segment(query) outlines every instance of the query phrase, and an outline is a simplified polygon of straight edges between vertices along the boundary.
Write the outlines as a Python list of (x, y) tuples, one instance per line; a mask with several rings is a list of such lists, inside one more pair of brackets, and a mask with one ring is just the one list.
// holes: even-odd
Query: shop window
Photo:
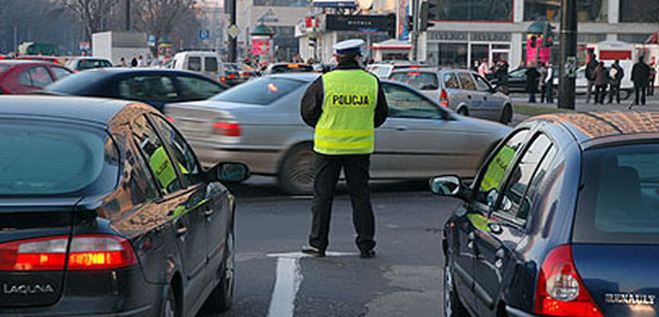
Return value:
[(659, 1), (655, 0), (620, 0), (620, 8), (619, 12), (620, 16), (620, 22), (641, 23), (655, 23), (659, 22)]
[[(560, 19), (560, 1), (532, 0), (525, 0), (524, 5), (524, 19), (527, 21), (547, 21), (559, 23)], [(577, 0), (577, 14), (579, 22), (608, 22), (608, 0)], [(634, 2), (635, 6), (638, 0), (629, 0), (629, 2)], [(657, 0), (642, 0), (649, 2)]]
[(438, 46), (437, 56), (437, 60), (438, 66), (447, 66), (454, 67), (463, 68), (467, 66), (467, 60), (468, 44), (459, 44), (439, 43)]
[(512, 21), (513, 11), (513, 0), (464, 0), (460, 1), (450, 0), (438, 0), (438, 15), (439, 20), (456, 21)]

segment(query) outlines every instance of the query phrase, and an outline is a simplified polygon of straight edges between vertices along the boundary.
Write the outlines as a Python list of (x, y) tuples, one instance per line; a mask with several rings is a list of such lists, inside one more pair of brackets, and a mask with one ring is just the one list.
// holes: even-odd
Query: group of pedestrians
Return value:
[(526, 87), (529, 94), (529, 103), (537, 103), (536, 94), (540, 92), (541, 103), (547, 102), (548, 103), (554, 103), (554, 97), (553, 84), (554, 72), (553, 65), (548, 62), (542, 63), (538, 66), (536, 64), (532, 64), (526, 71), (527, 87)]
[[(615, 97), (616, 102), (620, 104), (620, 89), (622, 81), (626, 74), (617, 59), (611, 66), (607, 68), (603, 61), (598, 61), (595, 54), (591, 53), (586, 68), (585, 73), (587, 81), (586, 94), (586, 102), (589, 103), (594, 88), (594, 99), (595, 103), (603, 104), (607, 94), (608, 88), (608, 103), (612, 103)], [(633, 66), (631, 74), (631, 79), (634, 85), (634, 90), (635, 94), (634, 105), (646, 105), (646, 95), (654, 95), (654, 83), (656, 75), (656, 70), (644, 62), (645, 56), (640, 56), (638, 60)]]
[(125, 58), (121, 57), (119, 62), (118, 67), (144, 67), (148, 66), (146, 61), (142, 55), (137, 56), (139, 57), (133, 57), (130, 63), (131, 64), (128, 64)]

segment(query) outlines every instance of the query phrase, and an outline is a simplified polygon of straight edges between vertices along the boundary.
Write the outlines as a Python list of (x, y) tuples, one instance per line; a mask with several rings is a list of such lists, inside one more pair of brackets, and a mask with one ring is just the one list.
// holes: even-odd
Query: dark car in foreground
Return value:
[(222, 311), (230, 308), (233, 291), (234, 249), (234, 198), (219, 181), (234, 181), (246, 178), (247, 170), (243, 164), (221, 163), (204, 172), (190, 147), (174, 127), (159, 113), (147, 105), (101, 99), (40, 96), (1, 96), (0, 102), (0, 202), (0, 316), (194, 316), (204, 303), (209, 310)]
[(62, 95), (101, 97), (140, 101), (162, 110), (166, 103), (177, 102), (194, 101), (207, 99), (227, 89), (225, 85), (204, 76), (188, 71), (162, 69), (132, 68), (98, 68), (78, 73), (45, 88), (46, 92)]
[(0, 60), (0, 94), (28, 94), (42, 89), (48, 85), (74, 73), (72, 71), (62, 66), (46, 62), (38, 61), (14, 60)]
[(461, 198), (463, 202), (445, 224), (443, 246), (445, 256), (444, 301), (445, 316), (656, 316), (658, 310), (659, 282), (656, 267), (659, 262), (659, 165), (659, 113), (612, 112), (555, 114), (533, 118), (519, 125), (492, 153), (470, 187), (463, 185), (457, 176), (442, 176), (430, 180), (433, 193)]

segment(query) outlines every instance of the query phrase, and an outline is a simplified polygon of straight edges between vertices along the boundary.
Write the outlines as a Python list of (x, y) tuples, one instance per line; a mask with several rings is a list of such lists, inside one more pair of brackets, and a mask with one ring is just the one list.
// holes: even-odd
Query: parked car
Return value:
[(172, 59), (172, 62), (169, 67), (176, 70), (186, 70), (201, 73), (216, 80), (220, 80), (220, 78), (224, 73), (223, 65), (220, 57), (218, 53), (213, 51), (184, 51), (175, 54)]
[(294, 73), (313, 72), (314, 70), (312, 65), (297, 63), (272, 63), (267, 66), (263, 73), (265, 75), (287, 73)]
[(112, 63), (108, 60), (103, 58), (89, 57), (84, 57), (75, 57), (71, 59), (66, 63), (66, 67), (76, 72), (90, 69), (99, 68), (104, 68), (113, 67)]
[(259, 75), (258, 71), (247, 65), (240, 63), (224, 63), (224, 74), (220, 78), (220, 82), (227, 84), (229, 86), (234, 86), (242, 83), (252, 78), (260, 76)]
[(234, 198), (220, 182), (245, 179), (248, 171), (242, 163), (220, 163), (208, 171), (203, 171), (189, 145), (176, 129), (159, 113), (147, 105), (124, 101), (99, 99), (44, 96), (1, 96), (0, 101), (0, 146), (12, 150), (0, 152), (3, 176), (0, 182), (0, 214), (3, 220), (0, 235), (0, 279), (4, 285), (0, 297), (0, 316), (194, 316), (206, 301), (210, 310), (222, 311), (231, 308), (234, 276)]
[[(246, 163), (253, 174), (277, 176), (281, 188), (290, 193), (311, 193), (313, 178), (312, 158), (313, 130), (304, 123), (300, 116), (300, 104), (303, 94), (310, 83), (317, 78), (318, 74), (282, 74), (263, 77), (249, 81), (205, 101), (167, 105), (165, 112), (187, 137), (200, 156), (202, 163), (208, 166), (224, 160), (236, 161)], [(475, 175), (476, 169), (491, 147), (509, 131), (508, 127), (496, 123), (459, 116), (451, 110), (440, 106), (410, 87), (396, 82), (382, 81), (383, 87), (389, 106), (389, 117), (386, 123), (375, 132), (375, 152), (372, 158), (371, 175), (374, 179), (426, 179), (428, 174), (451, 171), (466, 178)]]
[(461, 198), (462, 202), (445, 224), (442, 245), (445, 256), (444, 283), (444, 311), (447, 316), (655, 316), (659, 280), (654, 272), (659, 256), (659, 223), (655, 213), (659, 205), (658, 179), (659, 135), (657, 113), (611, 112), (607, 113), (573, 113), (546, 115), (530, 119), (522, 123), (501, 142), (484, 163), (472, 184), (467, 187), (458, 176), (444, 176), (431, 179), (431, 189), (436, 194)]
[(405, 83), (419, 90), (432, 100), (438, 101), (440, 105), (453, 109), (462, 115), (497, 121), (506, 124), (512, 120), (513, 113), (512, 102), (508, 96), (495, 90), (490, 84), (488, 80), (473, 72), (467, 70), (436, 68), (425, 68), (421, 69), (405, 69), (395, 71), (390, 75), (390, 79)]
[(48, 85), (72, 74), (73, 72), (65, 67), (46, 62), (17, 60), (0, 60), (0, 94), (28, 94), (42, 89)]
[(372, 73), (381, 79), (388, 79), (393, 71), (400, 69), (409, 68), (420, 68), (420, 65), (409, 61), (388, 61), (384, 62), (375, 64), (371, 64), (366, 67), (366, 70)]
[(138, 101), (146, 103), (160, 110), (163, 109), (164, 103), (201, 100), (209, 98), (227, 89), (226, 86), (201, 75), (192, 72), (162, 69), (144, 68), (101, 68), (78, 73), (45, 88), (46, 92), (61, 95), (69, 95), (103, 97)]

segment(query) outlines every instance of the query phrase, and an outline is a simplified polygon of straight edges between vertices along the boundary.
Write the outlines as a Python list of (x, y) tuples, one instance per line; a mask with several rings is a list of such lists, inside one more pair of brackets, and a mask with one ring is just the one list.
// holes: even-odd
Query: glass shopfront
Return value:
[[(524, 21), (541, 21), (560, 22), (560, 1), (534, 0), (524, 0)], [(608, 22), (608, 0), (577, 0), (577, 14), (579, 22)], [(629, 3), (633, 2), (635, 6), (637, 2), (645, 1), (647, 2), (658, 1), (656, 0), (627, 0)], [(624, 2), (626, 0), (620, 0)]]
[(513, 0), (462, 0), (458, 1), (452, 0), (438, 0), (438, 19), (445, 21), (512, 21), (513, 17)]
[(511, 33), (483, 32), (460, 32), (441, 31), (437, 32), (429, 32), (427, 42), (427, 56), (426, 63), (430, 65), (464, 68), (470, 67), (474, 65), (474, 61), (485, 62), (493, 65), (500, 60), (504, 60), (509, 61), (510, 56), (511, 38)]
[(620, 22), (645, 23), (655, 23), (659, 22), (659, 0), (620, 0)]

